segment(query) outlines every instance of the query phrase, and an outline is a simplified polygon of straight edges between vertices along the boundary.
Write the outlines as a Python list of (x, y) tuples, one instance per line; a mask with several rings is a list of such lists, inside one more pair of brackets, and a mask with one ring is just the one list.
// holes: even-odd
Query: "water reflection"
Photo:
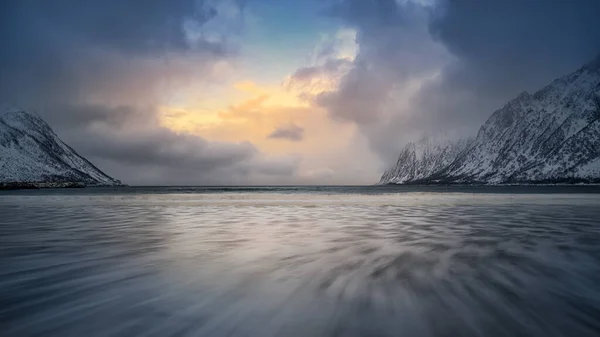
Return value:
[(418, 193), (366, 195), (362, 194), (266, 193), (235, 192), (200, 195), (161, 194), (84, 196), (70, 195), (8, 196), (0, 200), (0, 281), (3, 336), (469, 336), (598, 336), (600, 329), (600, 203), (595, 195), (451, 194)]

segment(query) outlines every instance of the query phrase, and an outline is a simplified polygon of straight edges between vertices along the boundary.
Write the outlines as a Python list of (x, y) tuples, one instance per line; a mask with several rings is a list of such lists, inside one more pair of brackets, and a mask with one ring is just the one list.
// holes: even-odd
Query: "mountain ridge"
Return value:
[(123, 185), (120, 181), (109, 176), (103, 172), (61, 140), (47, 123), (36, 113), (3, 104), (0, 108), (0, 184), (6, 188), (19, 187), (33, 188), (38, 187), (71, 187), (94, 186), (116, 186)]
[(493, 112), (489, 119), (481, 126), (474, 140), (465, 145), (447, 165), (442, 165), (432, 168), (434, 172), (423, 177), (404, 179), (411, 170), (415, 170), (418, 165), (402, 159), (405, 152), (410, 150), (410, 143), (400, 153), (399, 162), (383, 174), (379, 184), (457, 183), (462, 184), (521, 184), (563, 182), (600, 182), (600, 55), (574, 72), (556, 79), (546, 86), (532, 94), (523, 92), (499, 109)]

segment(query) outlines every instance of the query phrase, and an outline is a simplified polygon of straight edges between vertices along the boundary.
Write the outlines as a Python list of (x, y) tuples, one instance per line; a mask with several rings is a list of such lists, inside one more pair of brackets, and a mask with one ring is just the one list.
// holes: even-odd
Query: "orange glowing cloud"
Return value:
[[(280, 83), (262, 83), (247, 79), (229, 82), (229, 86), (218, 90), (199, 94), (202, 96), (187, 101), (188, 105), (176, 106), (164, 106), (161, 110), (161, 125), (177, 132), (194, 134), (211, 141), (232, 142), (250, 142), (265, 154), (278, 156), (285, 155), (294, 156), (301, 159), (298, 173), (300, 181), (305, 178), (307, 182), (323, 176), (340, 177), (345, 173), (357, 175), (352, 167), (360, 167), (368, 171), (369, 162), (377, 166), (377, 159), (365, 161), (370, 152), (364, 141), (356, 132), (356, 126), (349, 123), (338, 123), (329, 118), (326, 110), (313, 104), (310, 98), (321, 93), (336, 90), (342, 78), (349, 70), (356, 51), (351, 48), (341, 49), (342, 55), (333, 55), (326, 60), (318, 60), (311, 66), (300, 68), (282, 79)], [(341, 37), (353, 43), (354, 36), (349, 33)], [(358, 166), (357, 158), (361, 158), (361, 162)]]
[[(323, 109), (308, 105), (280, 86), (261, 86), (249, 80), (233, 84), (232, 90), (245, 93), (247, 98), (222, 109), (210, 110), (200, 106), (178, 107), (164, 107), (161, 111), (161, 124), (175, 131), (198, 135), (212, 141), (235, 142), (249, 141), (263, 152), (270, 155), (295, 155), (302, 158), (299, 175), (305, 174), (308, 180), (317, 172), (330, 172), (335, 163), (348, 162), (344, 158), (353, 156), (348, 151), (348, 143), (352, 143), (355, 133), (354, 126), (349, 124), (345, 125), (331, 121)], [(302, 137), (274, 137), (273, 135), (281, 134), (282, 129), (289, 129), (289, 125), (295, 125), (295, 131), (301, 130)]]

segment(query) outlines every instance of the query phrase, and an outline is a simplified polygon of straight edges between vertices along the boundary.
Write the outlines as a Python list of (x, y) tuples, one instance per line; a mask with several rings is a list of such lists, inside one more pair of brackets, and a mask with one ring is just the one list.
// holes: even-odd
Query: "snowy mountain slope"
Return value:
[(107, 185), (120, 185), (121, 182), (105, 174), (88, 161), (79, 155), (70, 147), (60, 140), (48, 124), (36, 114), (5, 105), (0, 108), (0, 183), (56, 183), (75, 182), (90, 186)]
[[(402, 180), (407, 171), (401, 168), (393, 177), (383, 175), (381, 183), (431, 182), (475, 183), (515, 183), (600, 181), (600, 57), (597, 58), (575, 72), (555, 80), (549, 85), (532, 95), (524, 92), (493, 114), (480, 129), (475, 140), (458, 153), (449, 165), (423, 178), (418, 174), (412, 179)], [(393, 170), (407, 164), (403, 163), (396, 166)]]
[(393, 183), (398, 184), (426, 179), (436, 173), (442, 170), (452, 163), (461, 151), (465, 149), (472, 141), (471, 139), (461, 139), (457, 141), (451, 141), (443, 138), (446, 137), (426, 137), (415, 143), (408, 143), (402, 150), (400, 154), (396, 165), (384, 173), (380, 180), (379, 184), (384, 184)]

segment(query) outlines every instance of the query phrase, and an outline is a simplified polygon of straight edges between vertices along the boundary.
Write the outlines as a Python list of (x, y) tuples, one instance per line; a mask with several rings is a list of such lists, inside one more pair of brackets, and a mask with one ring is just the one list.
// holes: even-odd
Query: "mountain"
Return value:
[(401, 152), (397, 165), (383, 174), (380, 184), (397, 183), (464, 183), (505, 184), (575, 182), (600, 182), (600, 56), (571, 74), (561, 77), (532, 95), (524, 92), (493, 113), (481, 128), (473, 141), (453, 143), (435, 148), (442, 149), (446, 146), (463, 147), (448, 158), (438, 150), (434, 151), (434, 158), (443, 157), (439, 165), (429, 165), (430, 161), (421, 159), (416, 153), (414, 144), (408, 144)]
[(386, 184), (390, 183), (399, 184), (427, 179), (453, 162), (461, 151), (471, 143), (473, 139), (461, 139), (457, 141), (451, 141), (443, 138), (446, 137), (425, 137), (417, 142), (407, 144), (401, 151), (396, 165), (385, 172), (381, 178), (379, 184)]
[(121, 185), (121, 182), (105, 174), (63, 142), (54, 132), (48, 124), (36, 114), (12, 107), (2, 106), (0, 110), (0, 184), (4, 187), (49, 187), (72, 186), (112, 186)]

